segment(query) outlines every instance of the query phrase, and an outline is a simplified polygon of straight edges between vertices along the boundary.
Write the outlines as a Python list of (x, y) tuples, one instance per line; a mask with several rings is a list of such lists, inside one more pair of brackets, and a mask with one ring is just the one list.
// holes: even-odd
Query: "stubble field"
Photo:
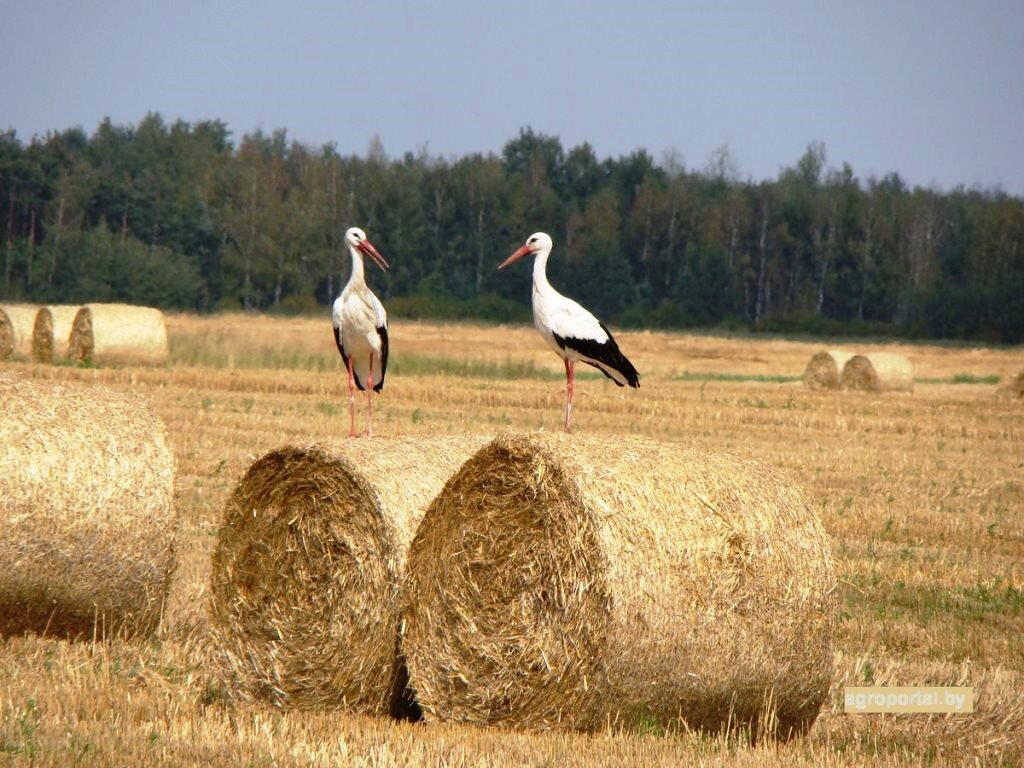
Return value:
[[(344, 437), (348, 430), (348, 392), (327, 319), (168, 316), (172, 360), (167, 367), (94, 369), (3, 362), (0, 376), (83, 381), (142, 393), (166, 425), (178, 465), (176, 500), (180, 510), (179, 564), (159, 636), (145, 641), (72, 642), (32, 636), (0, 639), (0, 762), (29, 765), (318, 765), (415, 766), (764, 764), (832, 765), (946, 763), (1019, 764), (1024, 755), (1024, 402), (996, 398), (997, 384), (1024, 368), (1024, 349), (976, 349), (931, 345), (844, 344), (858, 351), (892, 349), (910, 357), (917, 382), (914, 393), (809, 392), (798, 378), (820, 342), (636, 332), (616, 334), (620, 345), (641, 372), (641, 390), (620, 390), (597, 373), (578, 376), (574, 421), (577, 431), (606, 436), (610, 451), (621, 433), (644, 435), (685, 446), (750, 456), (780, 468), (806, 487), (831, 538), (841, 585), (832, 697), (808, 735), (782, 744), (686, 733), (535, 734), (434, 724), (407, 724), (342, 714), (286, 712), (231, 702), (212, 685), (202, 649), (207, 623), (203, 607), (221, 512), (230, 490), (255, 458), (281, 445)], [(563, 367), (531, 328), (414, 323), (391, 320), (391, 361), (384, 394), (374, 402), (374, 429), (379, 435), (478, 435), (560, 429), (564, 391)], [(976, 696), (973, 715), (844, 715), (843, 685), (972, 685)]]

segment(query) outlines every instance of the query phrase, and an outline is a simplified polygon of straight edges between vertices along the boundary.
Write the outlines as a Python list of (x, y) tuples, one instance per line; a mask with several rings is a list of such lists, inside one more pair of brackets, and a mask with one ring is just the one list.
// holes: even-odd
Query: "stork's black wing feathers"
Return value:
[[(341, 340), (340, 330), (338, 326), (334, 326), (334, 335), (337, 346), (347, 370), (350, 356), (346, 351)], [(360, 391), (364, 391), (365, 387), (353, 370), (353, 379), (357, 387)], [(379, 391), (379, 387), (374, 388)]]
[(602, 366), (613, 369), (621, 374), (628, 384), (632, 387), (639, 388), (639, 374), (631, 362), (623, 355), (611, 333), (604, 324), (599, 322), (600, 326), (607, 336), (607, 341), (599, 342), (594, 339), (583, 339), (572, 337), (564, 337), (552, 332), (553, 337), (560, 348), (573, 350), (585, 358), (583, 361), (595, 367), (615, 382), (619, 386), (624, 386), (612, 376)]
[(388, 332), (386, 326), (378, 326), (377, 331), (381, 340), (381, 374), (380, 381), (374, 385), (374, 391), (380, 393), (383, 387), (386, 374), (388, 360), (389, 348)]

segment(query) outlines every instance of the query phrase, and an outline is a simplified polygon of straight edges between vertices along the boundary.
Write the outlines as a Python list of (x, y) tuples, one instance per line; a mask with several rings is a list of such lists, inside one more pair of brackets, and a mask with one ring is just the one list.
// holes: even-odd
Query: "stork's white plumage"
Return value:
[(366, 285), (363, 254), (369, 256), (383, 271), (388, 269), (387, 263), (360, 228), (354, 227), (346, 231), (345, 238), (352, 261), (351, 277), (333, 306), (332, 318), (336, 343), (348, 371), (350, 400), (350, 437), (355, 437), (355, 389), (367, 392), (368, 413), (366, 435), (372, 437), (372, 391), (382, 391), (388, 360), (388, 338), (386, 312), (382, 304)]
[(574, 375), (576, 361), (581, 361), (599, 369), (619, 386), (639, 387), (639, 375), (632, 363), (623, 355), (611, 333), (597, 318), (579, 304), (556, 291), (546, 278), (546, 263), (554, 244), (546, 233), (539, 232), (530, 236), (524, 245), (507, 258), (497, 269), (503, 268), (526, 255), (534, 254), (532, 303), (535, 326), (552, 349), (563, 359), (566, 373), (566, 385), (565, 432), (571, 432), (571, 417), (573, 396), (575, 388)]

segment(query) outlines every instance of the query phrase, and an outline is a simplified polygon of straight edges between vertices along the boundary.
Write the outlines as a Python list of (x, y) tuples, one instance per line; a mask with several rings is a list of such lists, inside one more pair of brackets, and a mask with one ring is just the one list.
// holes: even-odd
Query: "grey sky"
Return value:
[(105, 115), (120, 124), (139, 122), (149, 110), (160, 112), (167, 121), (222, 118), (237, 138), (254, 129), (287, 128), (289, 137), (312, 145), (335, 142), (340, 152), (363, 154), (376, 133), (391, 156), (423, 148), (446, 157), (499, 150), (525, 126), (560, 137), (566, 149), (588, 140), (600, 157), (623, 155), (643, 146), (658, 160), (674, 149), (688, 168), (703, 169), (717, 146), (728, 144), (742, 178), (768, 179), (797, 160), (811, 140), (825, 143), (830, 168), (849, 162), (860, 179), (896, 171), (911, 185), (1001, 187), (1024, 197), (1024, 3), (1017, 0), (891, 2), (586, 2), (305, 2), (69, 2), (0, 0), (0, 129), (14, 128), (21, 139), (78, 125), (91, 134)]

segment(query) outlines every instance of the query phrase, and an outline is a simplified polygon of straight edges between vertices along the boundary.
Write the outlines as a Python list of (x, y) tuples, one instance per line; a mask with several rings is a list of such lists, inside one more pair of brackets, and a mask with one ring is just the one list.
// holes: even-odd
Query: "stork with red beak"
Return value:
[(575, 362), (580, 361), (597, 368), (619, 386), (639, 387), (639, 374), (630, 361), (623, 355), (611, 333), (602, 322), (579, 304), (556, 291), (546, 278), (546, 263), (554, 244), (546, 233), (539, 232), (528, 237), (527, 242), (498, 266), (499, 270), (528, 255), (534, 255), (532, 301), (535, 326), (547, 343), (564, 361), (566, 376), (565, 432), (571, 432), (571, 418), (574, 389)]
[(355, 390), (366, 391), (368, 409), (366, 435), (372, 437), (372, 391), (382, 392), (388, 359), (388, 337), (386, 313), (384, 307), (365, 282), (363, 255), (369, 256), (382, 270), (388, 270), (388, 264), (359, 227), (351, 227), (344, 236), (351, 256), (352, 267), (350, 279), (334, 303), (332, 315), (335, 340), (348, 372), (350, 399), (350, 437), (356, 437), (355, 420)]

